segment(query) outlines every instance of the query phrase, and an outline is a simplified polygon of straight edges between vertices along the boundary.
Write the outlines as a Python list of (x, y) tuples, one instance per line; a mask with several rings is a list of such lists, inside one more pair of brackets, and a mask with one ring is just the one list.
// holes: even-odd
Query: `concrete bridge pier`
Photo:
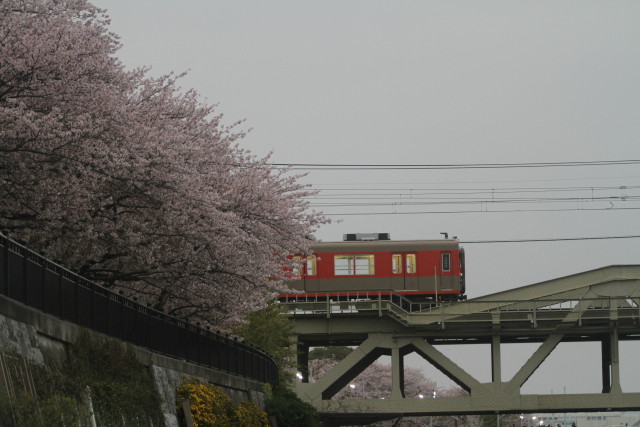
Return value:
[(602, 357), (602, 385), (603, 383), (602, 393), (622, 393), (622, 389), (620, 383), (619, 347), (619, 342), (617, 328), (614, 327), (609, 335), (604, 337), (601, 343)]

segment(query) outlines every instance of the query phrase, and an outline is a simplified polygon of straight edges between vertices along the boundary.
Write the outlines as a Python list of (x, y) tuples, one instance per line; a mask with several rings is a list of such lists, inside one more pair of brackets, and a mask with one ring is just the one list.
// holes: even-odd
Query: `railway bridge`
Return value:
[[(299, 396), (313, 405), (324, 415), (337, 423), (359, 423), (405, 416), (505, 413), (565, 412), (640, 409), (640, 393), (626, 392), (620, 386), (619, 343), (624, 340), (640, 340), (640, 264), (606, 267), (456, 303), (415, 304), (399, 295), (384, 295), (374, 292), (360, 294), (357, 299), (347, 301), (333, 300), (318, 302), (301, 300), (286, 302), (294, 318), (298, 350), (298, 368), (303, 377), (296, 390)], [(600, 342), (601, 354), (601, 370), (593, 373), (602, 379), (602, 393), (533, 395), (521, 393), (521, 387), (561, 342)], [(403, 357), (414, 352), (420, 355), (467, 392), (466, 396), (424, 399), (414, 396), (405, 396), (403, 378)], [(390, 396), (384, 399), (335, 400), (331, 398), (381, 355), (391, 356), (392, 388)], [(491, 382), (480, 382), (439, 350), (438, 346), (445, 344), (491, 344)], [(308, 382), (308, 353), (310, 346), (355, 345), (355, 350), (314, 383)], [(511, 378), (502, 378), (502, 360), (510, 356), (500, 351), (503, 343), (539, 343), (539, 347)]]

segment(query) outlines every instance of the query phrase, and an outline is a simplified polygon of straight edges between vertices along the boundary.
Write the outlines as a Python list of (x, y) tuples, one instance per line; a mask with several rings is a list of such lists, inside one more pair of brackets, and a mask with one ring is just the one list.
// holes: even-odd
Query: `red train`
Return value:
[(344, 300), (362, 298), (365, 291), (373, 291), (388, 295), (393, 292), (401, 294), (414, 301), (457, 300), (465, 299), (465, 278), (464, 251), (456, 237), (437, 240), (391, 241), (386, 233), (368, 233), (366, 234), (345, 234), (343, 242), (320, 242), (313, 245), (313, 256), (294, 256), (295, 266), (292, 272), (292, 279), (288, 284), (292, 289), (303, 292), (278, 295), (281, 301), (296, 299), (323, 301), (328, 297), (334, 300)]

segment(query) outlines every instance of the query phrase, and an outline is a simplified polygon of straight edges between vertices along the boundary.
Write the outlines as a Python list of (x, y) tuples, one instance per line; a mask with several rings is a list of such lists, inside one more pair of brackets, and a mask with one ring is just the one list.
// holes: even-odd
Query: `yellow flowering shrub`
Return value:
[(178, 413), (181, 413), (182, 403), (185, 399), (189, 400), (191, 413), (195, 427), (269, 427), (268, 416), (256, 404), (250, 401), (246, 401), (234, 406), (230, 398), (219, 387), (212, 384), (205, 383), (200, 379), (195, 377), (182, 380), (176, 391)]
[(254, 402), (248, 401), (244, 401), (237, 405), (235, 408), (234, 420), (233, 425), (239, 427), (269, 427), (270, 425), (267, 414), (258, 407)]
[(176, 391), (178, 409), (180, 412), (183, 399), (189, 399), (191, 412), (195, 427), (207, 427), (230, 426), (232, 417), (234, 413), (232, 401), (220, 388), (212, 384), (203, 383), (199, 378), (190, 378), (181, 382)]

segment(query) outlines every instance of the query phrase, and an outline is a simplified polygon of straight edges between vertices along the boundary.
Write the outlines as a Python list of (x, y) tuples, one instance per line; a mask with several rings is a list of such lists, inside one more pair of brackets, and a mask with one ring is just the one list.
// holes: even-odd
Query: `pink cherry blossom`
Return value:
[(149, 76), (147, 69), (126, 70), (115, 55), (120, 47), (117, 36), (109, 32), (107, 15), (84, 0), (6, 0), (0, 7), (0, 196), (0, 230), (68, 268), (164, 312), (224, 329), (239, 321), (243, 313), (260, 308), (283, 287), (282, 275), (287, 255), (308, 252), (315, 229), (328, 220), (319, 213), (309, 211), (305, 197), (316, 193), (300, 183), (300, 177), (270, 165), (269, 157), (258, 158), (238, 145), (245, 135), (241, 122), (225, 127), (215, 106), (204, 103), (196, 91), (179, 88), (181, 75)]
[[(375, 362), (368, 367), (352, 380), (349, 385), (345, 387), (335, 395), (332, 399), (377, 399), (390, 397), (392, 389), (392, 374), (391, 365), (378, 362)], [(407, 398), (417, 398), (420, 394), (430, 397), (435, 390), (439, 394), (440, 389), (435, 381), (426, 377), (420, 368), (404, 367), (404, 393)], [(309, 361), (309, 374), (311, 382), (315, 382), (338, 363), (337, 359), (330, 358), (326, 359), (315, 359)]]

